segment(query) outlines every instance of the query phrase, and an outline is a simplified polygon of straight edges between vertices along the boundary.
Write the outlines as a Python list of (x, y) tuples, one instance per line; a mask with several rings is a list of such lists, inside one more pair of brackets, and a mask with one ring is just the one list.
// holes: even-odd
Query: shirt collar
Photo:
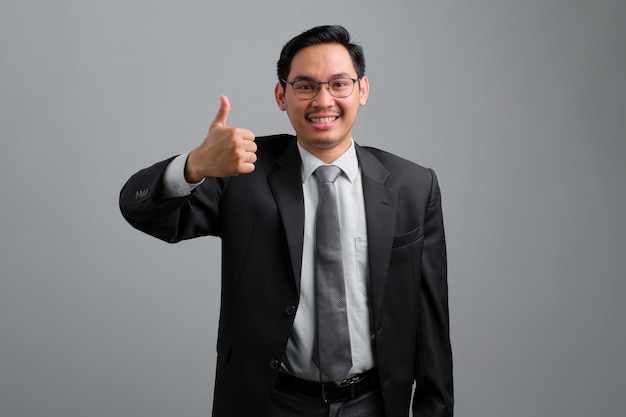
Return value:
[[(358, 160), (353, 139), (351, 139), (350, 147), (338, 158), (331, 164), (340, 168), (344, 176), (352, 183), (358, 172)], [(326, 164), (301, 146), (299, 142), (297, 142), (298, 149), (301, 157), (302, 163), (301, 174), (303, 183), (308, 179), (319, 166)]]

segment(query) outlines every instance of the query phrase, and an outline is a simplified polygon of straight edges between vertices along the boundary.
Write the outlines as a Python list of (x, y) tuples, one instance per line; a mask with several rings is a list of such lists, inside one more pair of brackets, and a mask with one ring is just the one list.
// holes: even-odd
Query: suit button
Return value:
[(280, 364), (280, 362), (279, 361), (275, 359), (271, 359), (269, 364), (272, 369), (275, 370), (279, 368)]
[(297, 311), (297, 307), (293, 305), (288, 305), (285, 310), (287, 314), (287, 315), (291, 316), (295, 315), (296, 311)]

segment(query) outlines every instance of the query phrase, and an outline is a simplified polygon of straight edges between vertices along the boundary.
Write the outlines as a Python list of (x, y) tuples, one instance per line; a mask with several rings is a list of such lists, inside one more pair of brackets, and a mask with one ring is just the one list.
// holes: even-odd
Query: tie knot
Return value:
[(333, 183), (341, 173), (341, 169), (339, 167), (332, 165), (321, 165), (316, 169), (314, 173), (320, 182), (321, 183), (326, 183), (328, 182)]

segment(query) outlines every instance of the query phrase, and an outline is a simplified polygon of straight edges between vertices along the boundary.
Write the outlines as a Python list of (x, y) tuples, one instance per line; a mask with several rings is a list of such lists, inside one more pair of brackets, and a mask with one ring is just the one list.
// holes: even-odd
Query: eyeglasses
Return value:
[(320, 82), (307, 79), (303, 79), (290, 82), (281, 79), (283, 82), (292, 86), (295, 96), (300, 99), (307, 100), (313, 99), (319, 94), (322, 84), (326, 84), (329, 92), (334, 98), (345, 98), (351, 95), (354, 89), (354, 85), (360, 79), (344, 78), (337, 78), (326, 82)]

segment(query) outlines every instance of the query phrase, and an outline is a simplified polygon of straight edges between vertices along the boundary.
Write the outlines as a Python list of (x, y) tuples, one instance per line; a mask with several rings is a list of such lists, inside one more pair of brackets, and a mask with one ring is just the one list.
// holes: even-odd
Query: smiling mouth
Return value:
[(315, 124), (319, 124), (322, 125), (331, 123), (338, 119), (338, 117), (334, 116), (330, 117), (312, 117), (308, 120)]

